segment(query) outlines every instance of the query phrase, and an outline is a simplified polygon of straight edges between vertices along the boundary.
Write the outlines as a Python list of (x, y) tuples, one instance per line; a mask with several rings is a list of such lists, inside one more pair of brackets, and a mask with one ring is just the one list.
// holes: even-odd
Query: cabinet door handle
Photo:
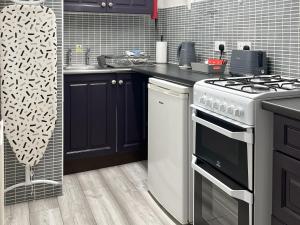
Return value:
[(102, 8), (105, 8), (106, 6), (106, 2), (102, 2), (101, 5)]
[(124, 81), (123, 83), (123, 80), (119, 80), (119, 85), (123, 85)]
[(113, 80), (111, 81), (112, 85), (116, 85), (117, 81), (115, 80)]
[(110, 1), (108, 5), (111, 9), (113, 7), (113, 3), (111, 2)]

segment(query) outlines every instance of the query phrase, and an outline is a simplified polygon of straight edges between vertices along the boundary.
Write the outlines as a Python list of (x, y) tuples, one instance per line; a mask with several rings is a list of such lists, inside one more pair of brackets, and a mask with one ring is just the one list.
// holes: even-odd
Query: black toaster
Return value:
[(266, 75), (268, 72), (268, 70), (266, 52), (262, 51), (246, 50), (233, 50), (232, 52), (230, 66), (230, 74), (234, 76), (257, 75)]

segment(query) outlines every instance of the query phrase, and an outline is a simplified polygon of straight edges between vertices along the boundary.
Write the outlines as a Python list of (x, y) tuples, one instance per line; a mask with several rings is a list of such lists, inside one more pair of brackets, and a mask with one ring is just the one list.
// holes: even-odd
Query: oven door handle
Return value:
[(197, 123), (202, 125), (213, 130), (226, 136), (230, 138), (244, 142), (251, 144), (253, 144), (253, 133), (251, 132), (233, 132), (224, 128), (214, 124), (201, 118), (197, 117), (195, 113), (193, 113), (192, 116), (192, 120)]
[(192, 162), (192, 168), (202, 176), (208, 180), (223, 191), (230, 196), (234, 198), (248, 203), (252, 205), (253, 203), (253, 194), (250, 192), (246, 190), (234, 190), (229, 187), (213, 176), (196, 164), (197, 159), (196, 156), (193, 155)]

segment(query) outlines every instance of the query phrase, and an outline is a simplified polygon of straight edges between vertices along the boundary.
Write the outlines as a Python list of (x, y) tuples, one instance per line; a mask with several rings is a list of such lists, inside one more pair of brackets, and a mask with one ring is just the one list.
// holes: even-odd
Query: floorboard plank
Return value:
[(58, 201), (64, 225), (96, 225), (96, 223), (89, 206), (84, 194), (82, 190), (79, 182), (77, 179), (76, 175), (69, 175), (64, 177), (64, 187), (63, 196), (58, 197)]
[(128, 179), (119, 167), (113, 167), (104, 169), (98, 171), (104, 178), (113, 194), (119, 203), (126, 213), (129, 219), (130, 225), (164, 225), (149, 206), (141, 194), (136, 188)]
[(17, 204), (8, 206), (5, 207), (5, 225), (30, 225), (29, 209), (28, 204), (29, 203), (19, 203), (21, 204)]
[(34, 213), (41, 211), (44, 211), (59, 208), (59, 206), (57, 198), (55, 197), (56, 198), (40, 199), (42, 200), (31, 201), (28, 203), (29, 207), (29, 211), (31, 214)]
[(31, 225), (63, 225), (64, 223), (63, 224), (61, 213), (59, 208), (53, 208), (55, 209), (51, 209), (40, 211), (38, 211), (34, 213), (30, 213), (30, 219)]
[(136, 163), (125, 164), (121, 166), (120, 167), (126, 176), (127, 176), (137, 189), (147, 191), (147, 169), (142, 162), (134, 162)]
[(148, 192), (147, 183), (147, 166), (143, 163), (146, 161), (142, 161), (140, 162), (139, 162), (127, 164), (120, 166), (124, 173), (130, 181), (134, 184), (146, 201), (149, 206), (159, 218), (160, 218), (164, 225), (175, 225), (179, 223), (173, 220), (175, 219), (171, 219), (168, 215), (157, 203)]
[(94, 217), (98, 225), (130, 225), (127, 218), (112, 194), (100, 175), (97, 171), (87, 172), (78, 174), (78, 179), (92, 211)]
[(176, 225), (164, 211), (160, 208), (147, 191), (147, 165), (146, 161), (134, 163), (76, 174), (64, 176), (63, 196), (14, 205), (5, 207), (5, 225)]

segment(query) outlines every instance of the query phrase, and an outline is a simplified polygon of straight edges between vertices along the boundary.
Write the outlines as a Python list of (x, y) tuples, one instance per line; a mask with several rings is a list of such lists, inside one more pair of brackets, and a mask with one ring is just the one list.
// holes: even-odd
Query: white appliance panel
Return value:
[[(188, 137), (188, 117), (189, 109), (188, 94), (179, 94), (169, 89), (165, 89), (156, 85), (149, 84), (149, 123), (148, 146), (148, 188), (151, 193), (162, 206), (177, 220), (183, 224), (188, 223), (188, 199), (189, 195), (188, 191), (189, 169), (188, 157), (189, 152)], [(187, 87), (182, 87), (183, 91)]]

